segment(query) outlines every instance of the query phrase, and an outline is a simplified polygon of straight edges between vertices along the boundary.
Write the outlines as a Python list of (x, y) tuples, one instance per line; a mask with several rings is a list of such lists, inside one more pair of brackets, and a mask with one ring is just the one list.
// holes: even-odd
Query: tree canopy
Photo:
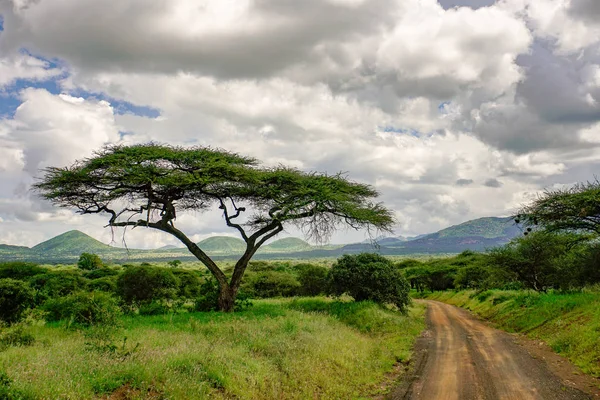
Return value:
[[(114, 145), (105, 147), (89, 158), (80, 160), (69, 167), (51, 167), (44, 170), (44, 177), (33, 187), (44, 197), (56, 205), (75, 209), (82, 214), (108, 214), (108, 227), (148, 227), (174, 235), (201, 261), (205, 264), (221, 286), (220, 309), (230, 310), (248, 262), (262, 244), (282, 231), (287, 224), (294, 224), (303, 230), (308, 237), (318, 241), (326, 240), (341, 224), (356, 228), (388, 230), (394, 225), (391, 211), (373, 200), (379, 194), (371, 186), (350, 181), (342, 174), (331, 175), (297, 170), (283, 166), (269, 168), (261, 166), (258, 160), (219, 149), (204, 147), (178, 147), (151, 143), (140, 145)], [(177, 213), (188, 211), (208, 211), (216, 206), (221, 210), (226, 224), (237, 231), (246, 243), (246, 250), (236, 264), (232, 276), (229, 280), (209, 256), (176, 227)]]
[(600, 183), (597, 179), (591, 182), (580, 183), (569, 188), (561, 189), (546, 190), (541, 196), (520, 210), (517, 219), (528, 225), (539, 225), (550, 231), (568, 231), (585, 233), (600, 234)]

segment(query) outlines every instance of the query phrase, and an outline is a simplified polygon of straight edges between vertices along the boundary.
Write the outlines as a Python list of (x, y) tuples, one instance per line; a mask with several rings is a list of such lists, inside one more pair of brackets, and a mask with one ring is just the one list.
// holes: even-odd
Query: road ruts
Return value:
[(473, 318), (465, 311), (453, 306), (433, 301), (427, 301), (428, 307), (427, 315), (429, 330), (420, 343), (420, 362), (417, 362), (414, 379), (399, 397), (390, 396), (394, 398), (422, 400), (442, 400), (498, 399), (531, 400), (586, 399), (592, 399), (587, 394), (566, 385), (557, 377), (551, 373), (543, 362), (533, 358), (506, 333), (492, 328)]

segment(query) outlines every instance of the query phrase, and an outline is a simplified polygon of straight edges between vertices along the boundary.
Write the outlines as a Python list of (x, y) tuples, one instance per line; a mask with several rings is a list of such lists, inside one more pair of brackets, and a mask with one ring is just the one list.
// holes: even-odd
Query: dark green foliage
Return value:
[(372, 300), (378, 303), (390, 303), (396, 305), (401, 311), (405, 311), (410, 302), (408, 294), (410, 287), (400, 270), (395, 267), (390, 260), (376, 254), (364, 253), (357, 255), (345, 255), (336, 261), (329, 274), (332, 294), (339, 295), (346, 293), (353, 297), (356, 301)]
[(119, 271), (118, 269), (110, 268), (102, 268), (98, 269), (84, 272), (83, 275), (86, 278), (91, 280), (95, 280), (95, 279), (119, 275)]
[(600, 182), (597, 178), (594, 182), (581, 183), (569, 188), (548, 190), (540, 197), (522, 209), (517, 217), (527, 225), (532, 226), (538, 225), (550, 231), (585, 232), (591, 233), (596, 235), (600, 233)]
[(51, 298), (65, 296), (77, 291), (86, 290), (87, 284), (88, 281), (83, 277), (79, 271), (67, 271), (51, 271), (44, 274), (34, 276), (30, 281), (32, 287), (40, 291), (42, 295)]
[(454, 283), (455, 287), (459, 289), (477, 289), (484, 288), (488, 282), (490, 275), (490, 268), (482, 265), (471, 265), (458, 269), (458, 270), (455, 276)]
[(40, 267), (36, 264), (26, 262), (16, 261), (14, 262), (8, 262), (0, 264), (0, 279), (6, 278), (10, 278), (20, 280), (27, 280), (33, 276), (45, 273), (49, 271), (46, 268)]
[(14, 279), (6, 278), (4, 279), (0, 279), (0, 320), (9, 323), (13, 323), (19, 320), (22, 316), (24, 311), (34, 305), (35, 295), (34, 291), (24, 282)]
[(148, 303), (154, 300), (175, 298), (179, 289), (179, 282), (173, 273), (171, 269), (146, 266), (139, 266), (137, 267), (129, 267), (118, 277), (117, 284), (117, 292), (124, 302), (128, 304), (138, 303), (139, 304)]
[(179, 283), (177, 295), (178, 297), (186, 299), (195, 299), (200, 295), (201, 291), (201, 281), (200, 276), (197, 272), (193, 271), (185, 270), (174, 270), (173, 272), (177, 279)]
[(90, 271), (99, 269), (103, 267), (103, 263), (100, 257), (96, 254), (88, 253), (85, 252), (81, 254), (79, 259), (77, 263), (78, 268)]
[(525, 237), (517, 238), (504, 247), (493, 249), (489, 255), (489, 261), (491, 265), (514, 274), (517, 278), (521, 282), (528, 288), (540, 291), (545, 291), (554, 287), (561, 287), (561, 282), (567, 282), (572, 271), (564, 271), (564, 264), (562, 265), (558, 262), (577, 246), (581, 244), (578, 236), (571, 234), (554, 234), (542, 232), (534, 232)]
[[(216, 311), (219, 310), (218, 298), (219, 296), (219, 287), (212, 277), (208, 277), (202, 282), (200, 291), (201, 293), (196, 300), (194, 304), (194, 310), (202, 312)], [(242, 311), (253, 305), (249, 297), (245, 292), (241, 291), (236, 297), (234, 305), (234, 311)]]
[(294, 275), (288, 272), (283, 272), (275, 270), (263, 271), (247, 274), (241, 287), (242, 290), (252, 297), (259, 298), (286, 297), (297, 295), (300, 288), (300, 284)]
[(111, 293), (116, 293), (117, 283), (117, 276), (108, 276), (92, 280), (88, 284), (88, 290), (93, 291), (99, 291)]
[(173, 260), (168, 262), (168, 265), (174, 268), (177, 268), (183, 263), (179, 260)]
[(121, 313), (117, 300), (109, 294), (101, 292), (79, 292), (63, 297), (49, 300), (42, 305), (42, 309), (48, 313), (47, 317), (50, 321), (67, 320), (71, 323), (73, 323), (85, 326), (103, 324), (116, 324), (117, 320)]
[(310, 264), (299, 264), (293, 267), (297, 272), (300, 285), (298, 292), (299, 295), (308, 296), (314, 296), (326, 293), (328, 288), (328, 269), (321, 266)]

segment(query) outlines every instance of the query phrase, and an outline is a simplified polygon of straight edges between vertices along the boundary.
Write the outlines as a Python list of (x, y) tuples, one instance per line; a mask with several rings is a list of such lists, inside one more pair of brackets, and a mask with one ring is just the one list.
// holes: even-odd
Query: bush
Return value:
[(46, 297), (52, 298), (65, 296), (78, 291), (85, 290), (88, 282), (80, 273), (79, 271), (51, 271), (44, 274), (34, 276), (30, 281), (31, 286), (41, 292)]
[(30, 346), (35, 342), (35, 338), (31, 334), (25, 330), (25, 326), (21, 323), (22, 324), (17, 324), (10, 327), (4, 327), (0, 329), (0, 350), (7, 349), (5, 348), (11, 347)]
[(170, 269), (154, 267), (145, 265), (136, 267), (129, 267), (118, 277), (117, 284), (117, 292), (127, 305), (135, 303), (141, 304), (148, 303), (154, 300), (163, 299), (171, 299), (176, 297), (179, 286), (179, 282)]
[(479, 289), (484, 288), (488, 280), (490, 275), (489, 268), (484, 267), (479, 265), (471, 265), (459, 269), (456, 274), (454, 281), (455, 287), (459, 289)]
[(243, 291), (252, 297), (260, 298), (287, 297), (297, 295), (300, 288), (300, 284), (294, 275), (288, 272), (270, 271), (263, 271), (255, 273), (247, 273), (242, 284)]
[(25, 310), (34, 305), (35, 297), (34, 291), (24, 282), (14, 279), (7, 278), (3, 279), (0, 279), (0, 320), (8, 323), (12, 323), (20, 320)]
[(95, 270), (99, 269), (103, 267), (103, 263), (98, 254), (86, 253), (85, 252), (81, 254), (77, 264), (78, 268), (85, 270)]
[(48, 314), (48, 319), (52, 321), (64, 320), (67, 319), (70, 323), (74, 323), (86, 326), (101, 324), (116, 324), (121, 312), (117, 300), (107, 293), (99, 292), (78, 292), (62, 298), (48, 300), (42, 307)]
[(120, 275), (118, 274), (121, 272), (117, 269), (105, 267), (106, 268), (95, 269), (97, 270), (85, 271), (83, 274), (84, 277), (91, 280), (107, 277)]
[(175, 275), (179, 282), (178, 291), (177, 295), (184, 299), (192, 299), (196, 298), (200, 295), (201, 291), (201, 284), (199, 275), (193, 271), (185, 270), (178, 269), (173, 271), (174, 275)]
[(321, 266), (309, 264), (299, 264), (294, 267), (298, 272), (298, 280), (301, 286), (298, 291), (298, 294), (306, 296), (316, 296), (327, 292), (328, 284), (328, 269)]
[(17, 261), (15, 262), (8, 262), (0, 264), (0, 279), (9, 278), (19, 280), (27, 280), (33, 276), (45, 273), (49, 271), (46, 268), (40, 267), (37, 264)]
[(153, 302), (141, 305), (139, 308), (139, 315), (161, 315), (169, 313), (172, 310), (163, 304), (154, 300)]
[(115, 293), (117, 285), (117, 277), (113, 276), (108, 276), (102, 278), (94, 279), (88, 283), (88, 290), (93, 291), (99, 291), (111, 293)]
[(357, 301), (371, 300), (380, 304), (389, 303), (396, 305), (401, 312), (406, 312), (406, 308), (410, 303), (409, 293), (410, 287), (400, 270), (393, 265), (391, 261), (379, 255), (370, 253), (363, 253), (358, 255), (344, 255), (336, 262), (330, 271), (329, 276), (331, 284), (331, 293), (335, 295), (349, 294)]

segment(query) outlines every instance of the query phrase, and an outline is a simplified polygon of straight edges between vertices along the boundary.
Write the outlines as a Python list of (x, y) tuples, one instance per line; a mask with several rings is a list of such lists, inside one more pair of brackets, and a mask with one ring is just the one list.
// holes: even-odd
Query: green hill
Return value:
[(242, 240), (237, 238), (226, 236), (214, 236), (201, 241), (202, 242), (197, 243), (200, 248), (204, 251), (209, 253), (213, 253), (234, 254), (241, 253), (245, 250), (246, 246), (245, 242)]
[(72, 230), (41, 243), (31, 248), (32, 252), (41, 253), (66, 254), (79, 254), (83, 252), (100, 253), (111, 251), (113, 248), (95, 239), (84, 233), (77, 230)]
[(260, 251), (267, 252), (287, 252), (304, 251), (309, 250), (313, 247), (309, 243), (299, 238), (290, 237), (288, 238), (283, 238), (275, 241), (263, 247)]
[(486, 217), (468, 221), (467, 222), (444, 229), (434, 234), (426, 236), (429, 237), (434, 235), (438, 238), (453, 238), (476, 237), (481, 237), (490, 239), (501, 238), (505, 237), (510, 238), (516, 236), (519, 232), (513, 221), (510, 217), (503, 218), (493, 217)]

